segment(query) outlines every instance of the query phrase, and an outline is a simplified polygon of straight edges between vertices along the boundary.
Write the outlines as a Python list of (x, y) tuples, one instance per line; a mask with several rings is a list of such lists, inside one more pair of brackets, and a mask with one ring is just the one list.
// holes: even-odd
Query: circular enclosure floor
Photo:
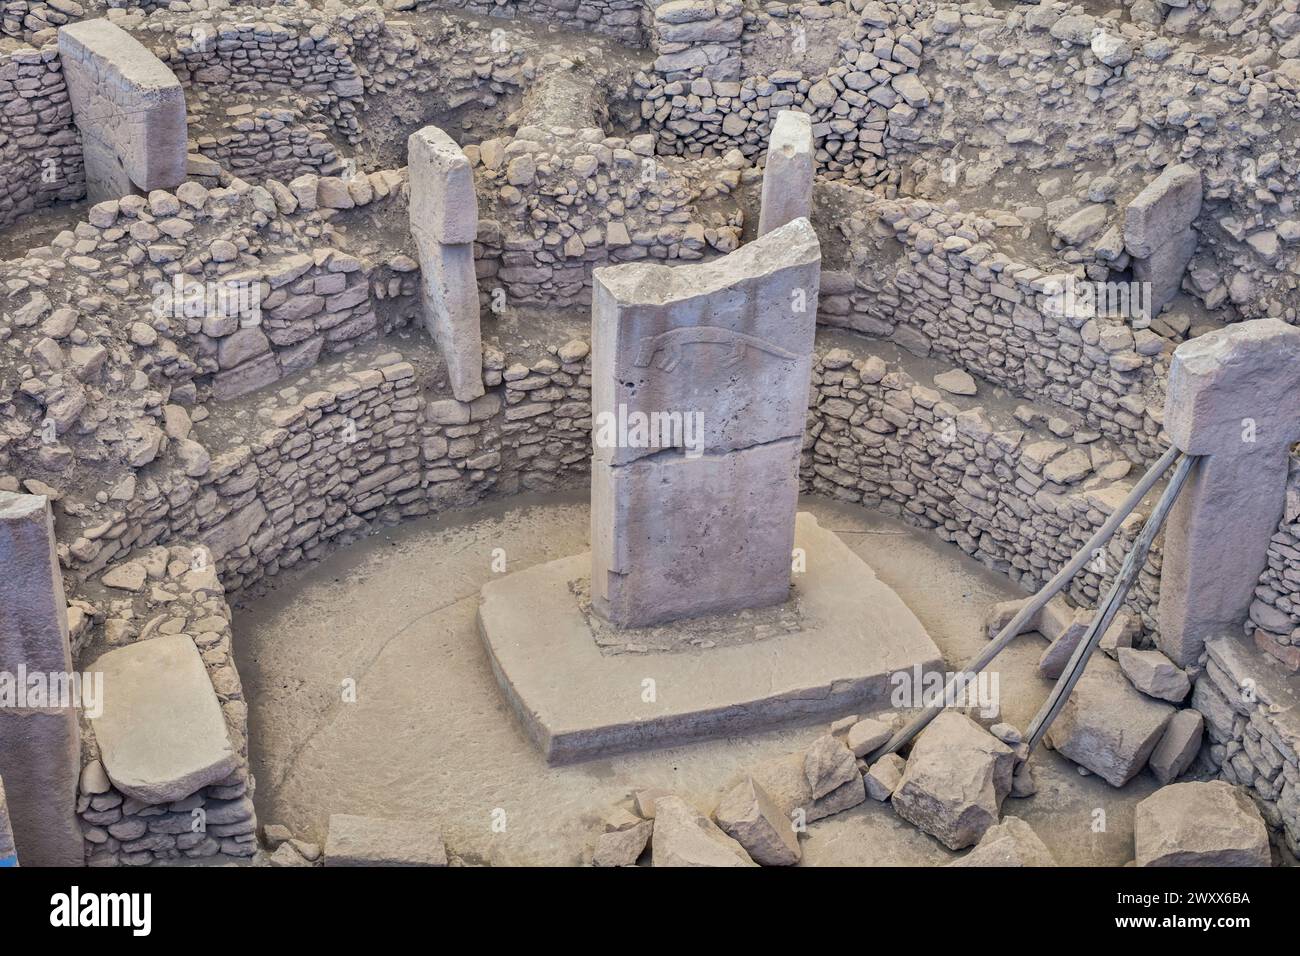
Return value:
[[(706, 812), (749, 765), (802, 748), (825, 731), (826, 722), (550, 768), (523, 733), (498, 691), (474, 623), (479, 589), (502, 565), (513, 571), (589, 548), (586, 491), (562, 495), (514, 498), (377, 533), (305, 570), (282, 572), (273, 590), (235, 612), (235, 652), (250, 709), (250, 746), (259, 821), (286, 824), (299, 837), (322, 843), (331, 812), (403, 819), (428, 818), (440, 825), (451, 856), (467, 863), (575, 865), (602, 814), (640, 788), (659, 787), (681, 793)], [(927, 533), (862, 508), (809, 498), (800, 505), (842, 536), (911, 607), (954, 668), (975, 654), (984, 643), (982, 619), (989, 604), (1020, 596), (1012, 584)], [(1132, 858), (1132, 808), (1156, 787), (1146, 771), (1121, 791), (1079, 771), (1056, 754), (1042, 749), (1032, 760), (1040, 792), (1028, 800), (1007, 799), (1002, 811), (1028, 820), (1062, 864), (1121, 865)], [(865, 805), (811, 825), (804, 839), (804, 865), (936, 865), (956, 855), (869, 799)], [(1020, 638), (996, 661), (1003, 718), (1024, 729), (1051, 687), (1035, 673), (1044, 641), (1031, 633)]]

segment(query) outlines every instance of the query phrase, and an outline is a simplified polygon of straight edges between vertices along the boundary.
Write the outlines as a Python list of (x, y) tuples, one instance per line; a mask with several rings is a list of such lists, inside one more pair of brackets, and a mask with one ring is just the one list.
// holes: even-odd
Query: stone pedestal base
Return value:
[(807, 569), (793, 576), (792, 599), (776, 608), (681, 621), (659, 627), (611, 633), (608, 625), (592, 617), (585, 602), (591, 569), (591, 554), (580, 554), (511, 574), (482, 588), (477, 622), (497, 680), (526, 730), (552, 764), (761, 730), (801, 718), (888, 707), (892, 674), (917, 668), (941, 669), (941, 655), (918, 620), (895, 593), (831, 531), (821, 528), (812, 514), (798, 514), (794, 546), (802, 551)]

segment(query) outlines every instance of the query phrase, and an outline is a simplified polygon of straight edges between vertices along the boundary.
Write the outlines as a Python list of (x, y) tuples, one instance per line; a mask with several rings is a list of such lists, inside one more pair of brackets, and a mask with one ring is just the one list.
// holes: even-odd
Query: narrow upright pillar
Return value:
[(81, 866), (84, 861), (83, 841), (75, 813), (80, 765), (80, 742), (76, 700), (29, 697), (30, 687), (68, 688), (73, 671), (68, 631), (66, 600), (56, 554), (52, 519), (46, 497), (0, 492), (0, 777), (4, 780), (10, 817), (19, 858), (25, 866)]
[(88, 198), (93, 203), (157, 189), (174, 189), (186, 178), (188, 129), (183, 88), (169, 68), (135, 38), (105, 18), (73, 23), (58, 29), (58, 45), (76, 126), (82, 138)]
[(1165, 428), (1173, 445), (1186, 453), (1205, 456), (1193, 470), (1169, 516), (1163, 544), (1159, 610), (1159, 647), (1180, 667), (1195, 663), (1207, 638), (1241, 628), (1265, 563), (1267, 548), (1284, 510), (1290, 445), (1300, 438), (1300, 329), (1274, 318), (1241, 322), (1185, 342), (1176, 349), (1171, 366), (1165, 409)]
[(1187, 266), (1197, 247), (1198, 237), (1192, 225), (1200, 212), (1202, 201), (1202, 179), (1199, 170), (1187, 164), (1169, 166), (1136, 196), (1125, 210), (1124, 236), (1125, 248), (1132, 258), (1134, 278), (1150, 284), (1150, 316), (1156, 316), (1178, 293)]
[(763, 179), (758, 235), (762, 236), (796, 219), (810, 216), (814, 171), (815, 150), (810, 116), (800, 111), (787, 110), (778, 114), (769, 141)]
[(445, 358), (454, 398), (466, 403), (483, 395), (480, 311), (473, 250), (478, 224), (477, 203), (471, 166), (463, 151), (443, 130), (428, 125), (408, 138), (408, 170), (410, 185), (410, 228), (415, 239), (421, 267), (425, 324)]
[(594, 271), (593, 334), (592, 603), (597, 612), (618, 626), (646, 626), (681, 618), (781, 603), (788, 597), (798, 488), (798, 467), (809, 392), (820, 266), (819, 241), (807, 219), (798, 219), (720, 259), (693, 265), (626, 264)]

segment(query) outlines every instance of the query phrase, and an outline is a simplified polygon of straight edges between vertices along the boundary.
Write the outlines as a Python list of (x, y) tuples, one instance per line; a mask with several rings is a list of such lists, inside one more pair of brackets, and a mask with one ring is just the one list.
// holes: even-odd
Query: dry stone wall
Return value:
[(73, 122), (72, 111), (56, 45), (51, 44), (40, 49), (22, 48), (0, 55), (0, 226), (10, 225), (33, 211), (55, 203), (80, 199), (86, 190), (80, 138)]
[(1300, 459), (1292, 457), (1285, 513), (1268, 549), (1267, 566), (1261, 575), (1246, 625), (1246, 633), (1252, 636), (1257, 647), (1277, 660), (1283, 668), (1292, 673), (1300, 671)]
[(523, 126), (511, 140), (495, 139), (465, 148), (474, 166), (481, 206), (477, 256), (480, 291), (488, 308), (500, 309), (501, 299), (493, 300), (493, 289), (501, 289), (509, 303), (559, 305), (590, 302), (592, 269), (602, 265), (641, 260), (697, 260), (738, 247), (741, 221), (738, 213), (703, 213), (696, 204), (729, 194), (740, 182), (739, 162), (714, 161), (702, 169), (685, 170), (671, 162), (655, 158), (652, 138), (647, 134), (629, 139), (606, 136), (600, 129)]
[(1167, 357), (1174, 344), (1150, 329), (1133, 329), (1124, 318), (1090, 314), (1088, 309), (1067, 309), (1053, 282), (1069, 274), (1066, 263), (1045, 261), (1038, 267), (1001, 252), (995, 221), (921, 200), (885, 200), (833, 185), (819, 189), (817, 222), (846, 235), (848, 254), (843, 270), (825, 277), (819, 321), (891, 340), (915, 354), (939, 356), (1019, 395), (1070, 410), (1090, 428), (1117, 443), (1137, 462), (1158, 456)]
[(329, 137), (329, 126), (292, 107), (245, 103), (227, 107), (208, 131), (191, 140), (191, 154), (196, 152), (218, 164), (232, 175), (254, 182), (272, 179), (287, 182), (301, 175), (337, 175), (345, 169), (345, 164)]
[(156, 861), (209, 858), (219, 855), (233, 859), (249, 858), (256, 852), (256, 818), (252, 801), (253, 780), (248, 768), (247, 735), (247, 704), (233, 658), (230, 609), (205, 549), (176, 545), (143, 549), (115, 568), (115, 588), (95, 584), (82, 589), (80, 602), (92, 609), (104, 645), (110, 649), (166, 635), (188, 635), (198, 648), (221, 707), (228, 739), (239, 764), (226, 778), (166, 804), (152, 804), (120, 791), (111, 781), (100, 758), (91, 723), (83, 720), (83, 763), (77, 808), (85, 841), (87, 865), (147, 865)]

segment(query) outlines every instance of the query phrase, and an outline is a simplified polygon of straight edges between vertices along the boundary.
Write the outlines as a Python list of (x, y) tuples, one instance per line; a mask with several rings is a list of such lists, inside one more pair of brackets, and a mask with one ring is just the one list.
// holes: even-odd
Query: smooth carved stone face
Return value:
[(786, 110), (778, 115), (770, 140), (763, 180), (758, 234), (762, 236), (798, 218), (809, 216), (813, 186), (815, 147), (810, 115), (800, 111)]
[[(816, 234), (806, 219), (800, 219), (710, 264), (672, 267), (639, 263), (595, 270), (593, 314), (593, 410), (598, 428), (602, 414), (639, 413), (699, 413), (703, 419), (702, 450), (719, 453), (803, 434), (810, 377), (820, 268), (820, 251)], [(595, 459), (620, 465), (657, 452), (659, 448), (598, 447)]]
[(442, 129), (428, 125), (408, 138), (408, 166), (410, 186), (410, 219), (412, 228), (436, 242), (449, 245), (472, 243), (476, 238), (478, 217), (473, 175), (469, 160), (459, 146)]

